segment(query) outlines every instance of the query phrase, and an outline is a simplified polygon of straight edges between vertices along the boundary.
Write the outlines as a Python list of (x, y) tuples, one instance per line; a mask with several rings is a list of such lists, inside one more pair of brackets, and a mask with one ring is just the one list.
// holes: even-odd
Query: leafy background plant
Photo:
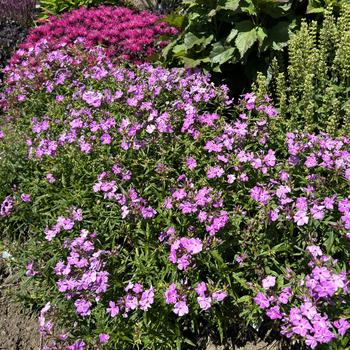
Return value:
[[(236, 85), (242, 75), (238, 73), (243, 70), (246, 82), (251, 80), (259, 69), (267, 67), (274, 52), (283, 50), (286, 46), (291, 33), (299, 27), (301, 17), (306, 14), (306, 1), (293, 0), (287, 1), (253, 0), (214, 0), (210, 1), (196, 0), (186, 0), (182, 2), (184, 8), (180, 13), (183, 17), (182, 27), (183, 31), (164, 51), (165, 59), (191, 67), (202, 67), (205, 71), (216, 72), (225, 72), (219, 77), (227, 80), (227, 75), (233, 75), (228, 79), (234, 79)], [(230, 71), (228, 67), (237, 65), (236, 70)], [(170, 20), (180, 20), (173, 16)]]
[(65, 12), (69, 12), (75, 9), (82, 7), (88, 7), (97, 6), (103, 4), (117, 5), (122, 3), (122, 0), (40, 0), (39, 5), (40, 3), (40, 12), (39, 19), (44, 19), (48, 17), (61, 14)]
[(288, 60), (275, 60), (269, 71), (268, 79), (264, 78), (260, 80), (262, 89), (273, 94), (282, 118), (288, 129), (303, 128), (309, 131), (326, 131), (333, 135), (340, 134), (348, 134), (350, 129), (350, 10), (349, 4), (342, 5), (339, 18), (334, 17), (333, 7), (329, 7), (325, 12), (325, 18), (319, 26), (315, 21), (309, 24), (303, 22), (301, 28), (290, 40), (288, 47)]

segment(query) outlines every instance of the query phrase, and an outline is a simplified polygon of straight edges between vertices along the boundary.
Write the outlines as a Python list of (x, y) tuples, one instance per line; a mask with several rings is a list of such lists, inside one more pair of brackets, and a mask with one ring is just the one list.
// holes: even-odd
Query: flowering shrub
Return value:
[[(334, 304), (328, 330), (336, 335), (334, 322), (344, 323), (348, 280), (346, 268), (349, 258), (350, 200), (349, 195), (350, 149), (348, 137), (333, 138), (326, 134), (315, 135), (304, 132), (281, 133), (279, 115), (266, 96), (261, 100), (249, 92), (236, 104), (228, 97), (226, 86), (215, 87), (207, 77), (198, 72), (175, 69), (170, 70), (145, 64), (132, 68), (116, 67), (101, 49), (60, 48), (49, 53), (39, 45), (32, 54), (42, 65), (21, 64), (7, 68), (1, 103), (6, 113), (1, 125), (0, 156), (1, 203), (0, 232), (12, 236), (27, 235), (26, 249), (11, 252), (22, 265), (23, 276), (34, 291), (30, 297), (44, 307), (40, 313), (39, 326), (47, 341), (47, 349), (80, 349), (108, 347), (123, 349), (138, 346), (150, 349), (173, 349), (196, 340), (203, 328), (217, 329), (223, 338), (229, 334), (230, 327), (237, 322), (259, 328), (264, 320), (260, 308), (254, 301), (256, 286), (266, 275), (271, 276), (263, 281), (264, 288), (293, 288), (281, 278), (287, 266), (301, 276), (307, 267), (300, 263), (307, 246), (320, 246), (326, 253), (338, 258), (337, 272), (324, 260), (337, 287), (331, 297)], [(309, 297), (316, 309), (323, 303), (306, 288), (299, 289), (294, 300), (298, 308)], [(290, 306), (285, 305), (281, 311), (287, 336), (291, 327)], [(265, 294), (258, 294), (273, 307), (280, 305)], [(273, 319), (280, 315), (277, 309), (268, 310)], [(324, 318), (327, 310), (317, 309)], [(12, 144), (13, 134), (18, 142)]]
[(64, 14), (59, 17), (50, 17), (48, 22), (42, 24), (30, 31), (28, 36), (24, 43), (20, 46), (21, 50), (13, 56), (12, 60), (13, 64), (26, 59), (30, 60), (33, 57), (32, 52), (38, 44), (44, 42), (48, 44), (47, 50), (53, 50), (64, 45), (71, 45), (78, 39), (83, 41), (87, 49), (99, 45), (105, 47), (108, 54), (114, 56), (119, 59), (123, 59), (135, 61), (145, 61), (147, 57), (151, 56), (167, 42), (161, 40), (161, 37), (177, 33), (176, 30), (168, 25), (164, 22), (160, 22), (158, 16), (147, 11), (137, 12), (128, 8), (107, 6), (100, 6), (96, 8), (87, 8), (83, 7)]

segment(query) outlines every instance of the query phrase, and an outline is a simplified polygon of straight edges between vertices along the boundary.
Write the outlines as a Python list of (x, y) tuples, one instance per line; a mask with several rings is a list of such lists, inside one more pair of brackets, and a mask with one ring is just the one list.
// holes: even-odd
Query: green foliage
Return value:
[(316, 22), (302, 24), (300, 31), (290, 39), (288, 50), (288, 65), (283, 68), (283, 62), (275, 60), (270, 67), (269, 76), (267, 80), (269, 92), (274, 92), (282, 118), (286, 121), (287, 126), (290, 130), (299, 127), (311, 131), (326, 131), (331, 134), (346, 133), (350, 132), (350, 102), (349, 98), (350, 86), (350, 5), (344, 5), (341, 10), (340, 17), (336, 20), (331, 7), (325, 11), (325, 17), (320, 27)]
[(107, 4), (116, 5), (122, 2), (119, 0), (40, 0), (40, 12), (39, 18), (42, 19), (49, 17), (47, 16), (57, 15), (66, 12), (68, 12), (81, 7), (84, 6), (88, 7), (97, 6), (101, 4)]
[(316, 13), (324, 13), (327, 7), (331, 6), (335, 8), (335, 10), (339, 10), (343, 4), (345, 4), (349, 1), (345, 0), (309, 0), (307, 11), (308, 14)]
[(275, 51), (281, 51), (286, 46), (291, 33), (297, 28), (300, 17), (299, 13), (304, 13), (301, 0), (283, 1), (259, 0), (185, 0), (183, 2), (184, 8), (181, 15), (184, 19), (183, 30), (182, 34), (165, 48), (164, 57), (171, 62), (179, 62), (189, 67), (201, 66), (208, 71), (220, 72), (225, 64), (231, 64), (242, 63), (246, 65), (247, 74), (253, 77), (256, 71), (256, 67), (269, 60), (271, 53)]

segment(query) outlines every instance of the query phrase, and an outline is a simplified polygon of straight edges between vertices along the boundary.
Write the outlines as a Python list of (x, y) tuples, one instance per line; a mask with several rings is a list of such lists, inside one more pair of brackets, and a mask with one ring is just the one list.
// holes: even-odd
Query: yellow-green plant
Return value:
[(64, 12), (68, 12), (83, 6), (89, 7), (93, 6), (97, 6), (101, 4), (109, 4), (114, 5), (122, 3), (118, 0), (40, 0), (39, 5), (40, 3), (40, 18), (45, 18), (53, 15), (57, 15)]
[[(269, 79), (263, 80), (268, 83), (267, 89), (274, 93), (280, 109), (281, 116), (286, 122), (287, 127), (291, 129), (298, 127), (311, 131), (324, 131), (333, 134), (350, 132), (350, 8), (350, 4), (342, 6), (339, 17), (335, 18), (331, 7), (326, 9), (323, 22), (319, 26), (316, 22), (302, 23), (300, 31), (291, 37), (288, 47), (288, 65), (283, 68), (281, 63), (276, 58), (271, 65)], [(256, 83), (261, 91), (261, 81)]]

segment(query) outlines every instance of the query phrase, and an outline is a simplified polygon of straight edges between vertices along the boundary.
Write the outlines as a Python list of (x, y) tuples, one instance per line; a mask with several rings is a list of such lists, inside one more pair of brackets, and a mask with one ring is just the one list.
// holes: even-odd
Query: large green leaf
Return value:
[(194, 46), (199, 45), (203, 48), (205, 48), (212, 40), (214, 36), (212, 35), (211, 35), (208, 37), (198, 37), (191, 32), (190, 32), (186, 34), (184, 38), (184, 45), (187, 51), (193, 48)]
[(243, 21), (241, 22), (240, 22), (236, 25), (239, 32), (236, 37), (235, 42), (236, 46), (239, 51), (241, 58), (243, 58), (246, 53), (254, 44), (258, 39), (257, 28), (253, 27), (252, 23), (249, 21)]
[(288, 0), (278, 0), (280, 1), (272, 0), (258, 0), (258, 2), (259, 12), (263, 13), (271, 17), (275, 18), (279, 18), (288, 15), (292, 7), (292, 1)]
[(185, 16), (179, 15), (177, 13), (173, 13), (169, 15), (162, 21), (169, 23), (172, 27), (173, 26), (177, 28), (182, 28), (185, 20)]
[(212, 63), (221, 65), (231, 59), (235, 50), (233, 47), (226, 48), (220, 43), (216, 43), (213, 47), (212, 51), (211, 51), (209, 56), (210, 58)]
[(287, 46), (291, 31), (295, 28), (296, 28), (296, 22), (294, 21), (290, 22), (286, 21), (281, 21), (276, 25), (272, 27), (268, 30), (268, 37), (263, 47), (263, 51), (271, 48), (274, 50), (280, 50)]
[(221, 9), (226, 10), (235, 11), (239, 8), (240, 2), (240, 0), (222, 0), (224, 1), (219, 1), (219, 6), (218, 4), (217, 10)]

